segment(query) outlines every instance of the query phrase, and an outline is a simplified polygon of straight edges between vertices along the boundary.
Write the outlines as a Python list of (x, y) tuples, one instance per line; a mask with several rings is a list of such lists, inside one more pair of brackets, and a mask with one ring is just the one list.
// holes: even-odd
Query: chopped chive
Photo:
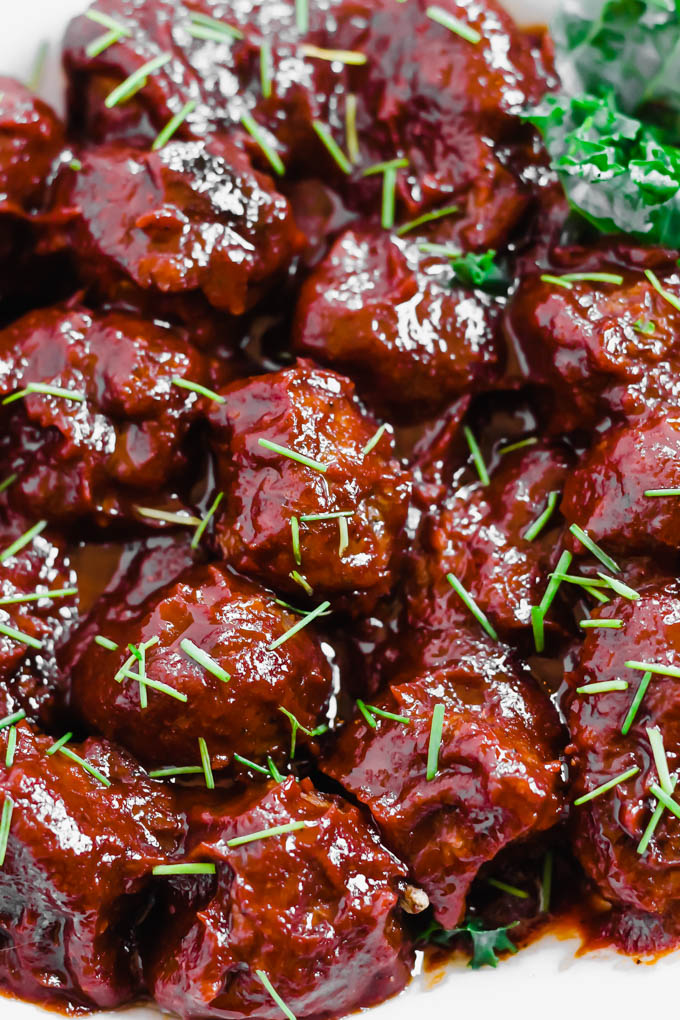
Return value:
[(209, 754), (207, 744), (204, 738), (200, 737), (198, 740), (202, 767), (205, 778), (205, 784), (207, 789), (211, 790), (215, 789), (215, 783)]
[(383, 176), (382, 202), (381, 211), (381, 224), (384, 229), (390, 229), (394, 226), (395, 218), (396, 189), (397, 179), (397, 170), (392, 167), (385, 169)]
[[(289, 611), (301, 616), (305, 616), (309, 615), (310, 610), (303, 609), (295, 606), (281, 599), (274, 599), (275, 604), (281, 606)], [(322, 616), (327, 616), (332, 615), (330, 611), (327, 610), (318, 615)], [(292, 578), (296, 583), (301, 584), (301, 575), (295, 578)], [(291, 577), (296, 572), (291, 572)]]
[(165, 52), (146, 62), (132, 74), (109, 93), (105, 100), (105, 106), (110, 109), (132, 97), (138, 91), (146, 85), (148, 76), (161, 68), (171, 60), (173, 55), (169, 52)]
[(550, 908), (552, 886), (553, 864), (553, 850), (548, 850), (545, 855), (543, 863), (539, 908), (541, 912), (547, 914)]
[(44, 529), (47, 525), (47, 521), (43, 519), (29, 529), (14, 542), (2, 552), (0, 554), (0, 563), (3, 563), (33, 541)]
[[(598, 580), (583, 576), (577, 575), (572, 575), (555, 571), (549, 574), (549, 577), (555, 578), (561, 582), (564, 582), (587, 588), (597, 589), (600, 588), (608, 588), (610, 584), (605, 580)], [(598, 575), (604, 578), (607, 575)]]
[(541, 654), (544, 650), (545, 645), (544, 626), (544, 620), (545, 614), (540, 606), (532, 606), (530, 613), (535, 647), (536, 653)]
[(603, 603), (605, 604), (610, 602), (610, 599), (601, 592), (595, 588), (591, 586), (586, 585), (584, 588), (585, 592), (602, 604)]
[(0, 493), (2, 493), (8, 489), (17, 479), (18, 475), (15, 473), (9, 476), (0, 483)]
[(148, 774), (150, 778), (170, 778), (185, 775), (203, 774), (204, 771), (202, 766), (186, 766), (182, 767), (172, 767), (151, 771)]
[(115, 20), (109, 15), (95, 8), (91, 8), (83, 14), (90, 20), (112, 31), (120, 32), (121, 34), (129, 37), (132, 35), (132, 31), (122, 23)]
[(275, 782), (280, 783), (284, 781), (284, 777), (278, 769), (270, 754), (267, 757), (269, 773), (270, 773), (271, 777)]
[(395, 170), (407, 168), (409, 165), (409, 160), (404, 157), (397, 157), (390, 160), (373, 164), (362, 170), (361, 176), (364, 177), (382, 174), (389, 170)]
[(293, 759), (295, 754), (297, 733), (298, 729), (307, 735), (312, 737), (321, 735), (327, 731), (328, 725), (322, 724), (313, 729), (310, 729), (301, 724), (294, 714), (281, 705), (278, 710), (283, 713), (288, 719), (291, 725), (291, 741), (290, 758)]
[(545, 509), (526, 530), (523, 536), (524, 540), (533, 542), (552, 515), (556, 507), (560, 497), (560, 491), (551, 491), (548, 496), (547, 505)]
[(9, 837), (14, 806), (14, 802), (10, 796), (6, 794), (2, 814), (0, 821), (0, 868), (4, 866), (6, 858)]
[(52, 756), (62, 749), (73, 737), (73, 732), (70, 731), (66, 733), (49, 748), (46, 752), (47, 756)]
[(357, 96), (351, 93), (346, 95), (345, 108), (345, 120), (346, 146), (348, 155), (351, 162), (355, 164), (360, 160), (360, 147), (356, 120), (357, 114)]
[(328, 466), (319, 462), (303, 454), (301, 454), (289, 448), (262, 438), (258, 438), (259, 445), (270, 451), (279, 454), (322, 473), (327, 472)]
[(398, 722), (409, 726), (411, 721), (409, 717), (389, 712), (372, 705), (368, 705), (366, 706), (372, 715), (376, 715), (379, 717)]
[(301, 34), (305, 34), (309, 29), (309, 0), (295, 0), (296, 22), (298, 30)]
[(581, 273), (571, 273), (563, 274), (559, 279), (569, 282), (596, 282), (609, 283), (619, 286), (623, 284), (623, 276), (617, 274), (597, 272), (585, 272)]
[(366, 64), (367, 60), (366, 55), (358, 51), (335, 49), (328, 49), (322, 48), (309, 44), (302, 44), (300, 48), (304, 56), (312, 58), (322, 59), (331, 62), (339, 62), (347, 65), (358, 66)]
[(340, 534), (339, 543), (339, 549), (338, 554), (341, 559), (349, 546), (349, 536), (347, 520), (345, 516), (338, 517), (339, 536)]
[[(645, 853), (665, 809), (665, 804), (658, 802), (649, 822), (637, 847), (637, 853), (642, 856)], [(678, 780), (674, 778), (671, 782), (670, 796), (674, 791)]]
[(652, 677), (652, 673), (648, 671), (644, 673), (621, 729), (622, 735), (627, 735), (634, 721)]
[(594, 694), (614, 692), (627, 690), (629, 685), (627, 681), (619, 680), (613, 680), (590, 683), (576, 688), (576, 693), (581, 694)]
[(272, 91), (272, 58), (271, 47), (268, 41), (263, 40), (260, 46), (260, 81), (263, 98), (267, 99), (271, 97)]
[(154, 867), (152, 871), (152, 875), (159, 876), (186, 875), (212, 875), (216, 874), (216, 865), (213, 863), (197, 863), (194, 864), (159, 865)]
[(110, 787), (111, 783), (109, 779), (104, 776), (101, 772), (87, 761), (67, 747), (63, 746), (58, 749), (60, 753), (78, 765), (99, 782), (106, 787)]
[(93, 59), (124, 38), (126, 33), (113, 29), (103, 33), (98, 36), (87, 45), (85, 51), (88, 58)]
[(266, 838), (282, 835), (301, 830), (307, 827), (306, 821), (295, 821), (280, 825), (243, 836), (228, 840), (226, 844), (228, 848), (233, 848)]
[(0, 625), (0, 634), (34, 649), (41, 649), (43, 646), (42, 642), (20, 630), (1, 624)]
[(175, 699), (184, 703), (188, 702), (188, 696), (184, 693), (178, 691), (174, 688), (164, 683), (125, 669), (123, 672), (124, 677), (135, 680), (140, 684), (167, 695)]
[(477, 441), (471, 429), (466, 425), (463, 430), (469, 448), (482, 485), (488, 485), (490, 480), (487, 468)]
[(540, 281), (545, 283), (554, 284), (569, 290), (573, 290), (573, 284), (561, 277), (550, 274), (542, 274), (540, 277)]
[(329, 127), (320, 121), (315, 120), (312, 125), (318, 137), (341, 170), (348, 175), (352, 173), (352, 165), (349, 159), (341, 149), (332, 136)]
[(169, 524), (184, 525), (192, 527), (198, 526), (202, 523), (200, 519), (192, 515), (159, 510), (141, 506), (135, 506), (134, 510), (141, 516), (149, 519), (161, 521)]
[(0, 731), (8, 727), (20, 722), (26, 718), (26, 713), (22, 708), (14, 713), (0, 720)]
[(618, 619), (606, 619), (599, 618), (595, 619), (588, 619), (579, 621), (579, 626), (583, 629), (621, 629), (624, 625), (622, 620)]
[(114, 681), (118, 683), (122, 682), (122, 681), (133, 664), (135, 660), (135, 655), (130, 655), (118, 670), (114, 676)]
[(497, 633), (485, 614), (480, 608), (474, 599), (463, 586), (456, 576), (452, 573), (448, 573), (445, 578), (458, 595), (487, 634), (494, 640), (498, 640)]
[(569, 529), (572, 535), (576, 537), (586, 549), (592, 553), (605, 567), (615, 573), (619, 573), (621, 569), (615, 561), (602, 550), (600, 546), (591, 539), (587, 532), (575, 524), (572, 524)]
[(311, 597), (314, 592), (313, 588), (305, 577), (296, 570), (292, 570), (289, 574), (290, 579), (295, 583), (302, 587), (306, 594)]
[(375, 719), (372, 714), (368, 709), (362, 699), (356, 698), (356, 704), (361, 714), (367, 723), (372, 729), (376, 729), (377, 725)]
[[(189, 100), (184, 105), (180, 111), (171, 118), (162, 130), (158, 134), (152, 145), (152, 151), (157, 151), (167, 144), (175, 134), (178, 129), (195, 109), (197, 104), (195, 100)], [(174, 377), (172, 381), (177, 385), (186, 384), (186, 380), (182, 380), (178, 383)], [(224, 398), (218, 398), (211, 395), (211, 399), (217, 399), (222, 403)]]
[(638, 766), (634, 766), (617, 776), (609, 780), (588, 793), (578, 798), (574, 802), (574, 806), (579, 806), (590, 801), (614, 788), (616, 786), (626, 781), (639, 773), (640, 770)]
[(8, 738), (5, 761), (6, 768), (11, 768), (14, 763), (17, 741), (17, 730), (15, 726), (11, 726), (9, 730)]
[(148, 706), (148, 694), (146, 686), (143, 684), (142, 679), (146, 679), (146, 645), (142, 644), (139, 648), (129, 643), (128, 647), (140, 664), (138, 668), (138, 672), (140, 677), (139, 684), (139, 689), (140, 709), (145, 710)]
[(497, 879), (493, 878), (486, 879), (487, 884), (492, 886), (517, 898), (522, 899), (528, 899), (529, 895), (526, 891)]
[(445, 708), (444, 703), (437, 703), (434, 707), (432, 716), (428, 748), (426, 778), (429, 782), (434, 779), (438, 773), (438, 761), (442, 738)]
[(453, 245), (428, 242), (425, 242), (418, 245), (418, 249), (421, 253), (429, 255), (438, 256), (449, 259), (454, 259), (459, 257), (463, 254), (461, 250), (452, 246)]
[(663, 790), (659, 784), (652, 783), (649, 788), (651, 793), (656, 797), (660, 804), (667, 809), (677, 817), (680, 818), (680, 805)]
[(290, 519), (291, 538), (294, 558), (295, 562), (298, 566), (301, 565), (302, 560), (301, 556), (300, 537), (299, 521), (297, 516), (293, 515)]
[(224, 683), (228, 683), (231, 678), (230, 674), (220, 666), (218, 662), (207, 653), (188, 638), (183, 638), (180, 643), (180, 648), (185, 654), (208, 672)]
[(35, 592), (24, 595), (8, 596), (0, 598), (0, 606), (36, 601), (43, 599), (53, 599), (63, 597), (67, 597), (78, 594), (78, 588), (65, 588), (63, 589), (56, 589), (43, 592)]
[(239, 763), (255, 771), (268, 777), (271, 775), (270, 770), (236, 753), (233, 754), (233, 759)]
[(654, 674), (667, 676), (675, 678), (680, 678), (680, 668), (671, 666), (666, 666), (659, 664), (649, 663), (633, 660), (629, 660), (625, 662), (625, 666), (629, 668), (645, 672), (649, 672)]
[(617, 594), (629, 600), (634, 601), (639, 600), (641, 596), (633, 589), (618, 579), (615, 578), (598, 571), (598, 576), (605, 581), (612, 590)]
[(188, 30), (190, 35), (196, 38), (222, 42), (227, 39), (240, 40), (244, 39), (244, 33), (239, 29), (229, 24), (197, 11), (191, 11), (190, 16), (191, 24)]
[(478, 44), (482, 38), (481, 34), (473, 28), (452, 15), (444, 9), (435, 5), (427, 8), (426, 13), (427, 17), (443, 26), (467, 41), (473, 44)]
[(652, 321), (638, 319), (633, 324), (633, 328), (640, 333), (647, 335), (652, 335), (655, 331), (655, 325)]
[(678, 298), (663, 287), (655, 273), (651, 270), (645, 270), (645, 275), (659, 295), (673, 307), (680, 312), (680, 299)]
[(539, 442), (538, 437), (531, 436), (524, 439), (502, 447), (498, 452), (500, 456), (507, 454), (526, 447), (535, 445)]
[(244, 128), (251, 136), (260, 148), (277, 175), (282, 176), (285, 172), (285, 167), (278, 153), (269, 143), (263, 130), (257, 123), (250, 112), (244, 111), (241, 117), (241, 123)]
[(365, 456), (369, 454), (375, 448), (386, 431), (389, 427), (387, 423), (385, 423), (380, 426), (376, 432), (366, 444), (361, 452)]
[(680, 488), (670, 488), (666, 489), (655, 489), (645, 490), (644, 495), (647, 497), (675, 497), (680, 496)]
[(191, 542), (191, 548), (196, 549), (199, 545), (202, 537), (210, 521), (216, 512), (224, 497), (224, 492), (220, 492), (215, 498), (208, 511), (202, 519), (197, 527)]
[(660, 729), (657, 727), (647, 727), (646, 730), (649, 740), (660, 785), (663, 790), (670, 796), (673, 791), (663, 739)]
[(458, 205), (453, 205), (426, 213), (415, 219), (400, 226), (396, 231), (397, 236), (401, 237), (419, 227), (439, 220), (460, 211)]
[(25, 388), (10, 395), (4, 398), (2, 402), (3, 406), (10, 404), (29, 395), (36, 394), (52, 396), (69, 400), (76, 402), (84, 402), (86, 399), (86, 395), (78, 391), (69, 390), (65, 388), (39, 383), (29, 383)]
[(572, 554), (568, 551), (564, 549), (556, 566), (555, 572), (551, 575), (545, 592), (541, 601), (540, 606), (544, 616), (552, 604), (559, 588), (560, 584), (559, 576), (567, 572), (572, 560)]
[(347, 518), (353, 516), (356, 511), (338, 511), (334, 512), (329, 512), (314, 514), (300, 515), (299, 520), (304, 523), (318, 521), (332, 520), (344, 517)]
[(270, 651), (275, 650), (288, 640), (294, 636), (316, 618), (324, 613), (330, 606), (330, 601), (325, 601), (310, 612), (302, 619), (295, 624), (287, 631), (268, 646)]
[(297, 1020), (295, 1015), (286, 1004), (273, 986), (268, 976), (264, 970), (256, 970), (255, 973), (257, 977), (263, 985), (272, 999), (282, 1012), (287, 1020)]

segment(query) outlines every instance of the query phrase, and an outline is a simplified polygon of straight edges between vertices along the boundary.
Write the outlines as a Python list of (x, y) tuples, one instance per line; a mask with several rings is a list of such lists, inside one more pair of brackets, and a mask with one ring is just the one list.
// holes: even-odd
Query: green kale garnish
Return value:
[(497, 967), (499, 960), (497, 952), (517, 953), (517, 948), (508, 936), (507, 931), (518, 923), (493, 929), (484, 929), (480, 921), (476, 919), (469, 919), (460, 927), (449, 930), (445, 929), (435, 921), (431, 922), (426, 930), (422, 932), (418, 940), (449, 948), (455, 939), (462, 935), (469, 935), (472, 945), (472, 955), (467, 966), (477, 970), (483, 966)]
[(491, 249), (482, 254), (468, 253), (451, 259), (451, 266), (457, 279), (464, 285), (490, 291), (506, 289), (508, 282), (502, 270), (495, 264), (494, 259), (496, 254), (495, 250)]

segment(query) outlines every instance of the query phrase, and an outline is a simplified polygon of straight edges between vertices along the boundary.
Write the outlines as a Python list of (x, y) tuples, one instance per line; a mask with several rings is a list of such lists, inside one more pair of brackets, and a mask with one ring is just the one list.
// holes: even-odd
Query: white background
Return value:
[[(666, 957), (653, 965), (636, 965), (633, 960), (604, 951), (574, 958), (579, 942), (548, 937), (504, 962), (495, 970), (487, 968), (474, 972), (462, 966), (450, 968), (446, 974), (419, 978), (400, 996), (371, 1011), (369, 1020), (415, 1020), (418, 1014), (430, 1020), (578, 1020), (644, 1020), (648, 1015), (679, 1020), (680, 955)], [(0, 0), (0, 73), (26, 76), (41, 40), (50, 40), (50, 57), (42, 90), (45, 98), (58, 107), (62, 90), (58, 62), (59, 39), (67, 19), (86, 8), (88, 0)], [(507, 0), (506, 4), (525, 24), (547, 21), (561, 0)], [(49, 1015), (37, 1007), (4, 999), (0, 1001), (0, 1020), (47, 1020)], [(116, 1013), (98, 1014), (96, 1020), (155, 1020), (159, 1013), (146, 1008), (136, 1008)]]

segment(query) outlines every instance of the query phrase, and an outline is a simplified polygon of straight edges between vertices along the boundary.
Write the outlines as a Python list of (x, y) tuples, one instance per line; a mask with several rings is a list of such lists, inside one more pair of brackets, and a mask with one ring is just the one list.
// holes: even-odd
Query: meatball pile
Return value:
[(519, 30), (494, 0), (329, 0), (324, 4), (291, 0), (100, 0), (68, 26), (62, 50), (68, 85), (65, 123), (24, 85), (0, 78), (0, 985), (21, 998), (68, 1010), (109, 1009), (146, 998), (186, 1020), (332, 1020), (385, 1000), (407, 986), (420, 947), (479, 948), (516, 949), (572, 903), (598, 901), (598, 935), (630, 953), (656, 952), (680, 939), (680, 805), (673, 799), (679, 766), (680, 574), (680, 282), (675, 253), (601, 241), (585, 246), (559, 244), (569, 209), (524, 110), (557, 84), (547, 36)]

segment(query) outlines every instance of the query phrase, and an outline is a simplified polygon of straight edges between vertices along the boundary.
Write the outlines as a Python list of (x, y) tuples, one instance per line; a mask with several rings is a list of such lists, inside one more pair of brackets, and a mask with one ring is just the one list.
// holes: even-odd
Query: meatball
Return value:
[[(558, 755), (560, 732), (558, 720), (550, 701), (538, 690), (528, 672), (515, 665), (506, 648), (487, 646), (453, 657), (445, 668), (413, 675), (389, 687), (367, 710), (372, 722), (359, 713), (341, 733), (336, 745), (321, 763), (321, 768), (370, 810), (386, 843), (407, 864), (414, 879), (427, 892), (437, 920), (447, 929), (455, 928), (463, 916), (467, 893), (480, 867), (510, 843), (549, 828), (562, 817), (563, 803)], [(437, 741), (435, 712), (443, 711), (442, 736)], [(436, 771), (431, 768), (432, 747), (436, 748)]]
[[(626, 781), (574, 809), (571, 828), (573, 848), (587, 875), (609, 902), (680, 921), (680, 827), (677, 819), (667, 810), (661, 817), (646, 848), (639, 846), (657, 803), (648, 788), (660, 779), (650, 743), (649, 728), (657, 728), (661, 733), (671, 775), (676, 771), (680, 760), (680, 702), (677, 676), (652, 674), (648, 687), (644, 671), (626, 666), (628, 660), (676, 669), (680, 652), (680, 588), (675, 580), (666, 584), (650, 584), (639, 588), (639, 599), (617, 598), (596, 612), (597, 620), (619, 619), (620, 629), (588, 629), (572, 670), (567, 674), (568, 690), (564, 705), (571, 737), (573, 792), (575, 798), (596, 790), (599, 786), (635, 767), (640, 770)], [(579, 691), (584, 685), (613, 683), (628, 685), (624, 690)], [(631, 706), (642, 681), (644, 694), (636, 713)]]
[(301, 360), (295, 367), (233, 384), (223, 392), (225, 402), (211, 410), (212, 443), (217, 459), (218, 484), (225, 492), (225, 509), (216, 526), (219, 545), (226, 560), (243, 573), (255, 575), (274, 588), (301, 598), (305, 592), (317, 599), (342, 600), (342, 605), (357, 611), (368, 606), (392, 587), (410, 489), (409, 477), (392, 456), (390, 435), (363, 411), (350, 380)]
[[(671, 493), (680, 489), (680, 411), (668, 410), (651, 416), (641, 423), (609, 430), (569, 477), (565, 487), (562, 511), (567, 520), (585, 530), (594, 541), (625, 553), (661, 552), (665, 549), (677, 550), (680, 531), (680, 499)], [(645, 492), (670, 489), (671, 495), (647, 496)]]
[[(214, 767), (242, 771), (234, 754), (267, 765), (268, 755), (282, 766), (291, 743), (291, 715), (307, 732), (321, 724), (331, 686), (329, 666), (312, 631), (306, 627), (277, 644), (301, 618), (278, 605), (271, 593), (214, 565), (190, 569), (175, 583), (117, 622), (109, 609), (100, 635), (105, 646), (93, 641), (72, 671), (72, 703), (88, 724), (132, 751), (147, 766), (200, 766), (199, 739), (204, 739)], [(130, 650), (134, 648), (145, 657), (142, 665)], [(148, 683), (139, 684), (140, 674)]]
[(489, 385), (499, 373), (500, 354), (493, 300), (478, 292), (451, 286), (451, 267), (431, 259), (419, 259), (416, 246), (408, 246), (386, 233), (350, 231), (343, 234), (301, 290), (292, 333), (295, 349), (337, 369), (355, 373), (367, 398), (415, 411), (431, 413), (460, 395)]
[(103, 293), (115, 293), (121, 282), (131, 281), (138, 287), (159, 296), (201, 293), (217, 309), (238, 315), (247, 310), (285, 272), (301, 241), (286, 199), (272, 191), (268, 179), (252, 170), (244, 154), (225, 141), (172, 142), (158, 151), (143, 153), (122, 145), (103, 146), (83, 153), (81, 170), (63, 169), (57, 200), (68, 208), (77, 207), (78, 215), (69, 221), (66, 231), (82, 274), (95, 282)]
[(0, 76), (0, 218), (5, 214), (22, 216), (40, 210), (44, 204), (48, 179), (59, 156), (64, 142), (63, 128), (58, 118), (49, 107), (22, 84), (10, 78)]
[[(434, 666), (440, 642), (446, 655), (448, 633), (470, 618), (469, 610), (447, 579), (451, 573), (472, 597), (497, 632), (519, 639), (530, 624), (531, 607), (539, 604), (559, 554), (559, 539), (554, 530), (561, 527), (556, 507), (570, 461), (567, 451), (556, 444), (542, 443), (503, 455), (487, 486), (477, 483), (465, 485), (423, 516), (410, 558), (411, 569), (407, 587), (407, 632), (417, 634), (429, 664)], [(554, 511), (536, 534), (529, 529), (552, 507)]]
[(0, 872), (0, 985), (21, 997), (73, 1008), (113, 1008), (140, 996), (143, 987), (139, 956), (138, 925), (152, 901), (151, 874), (154, 866), (171, 861), (180, 850), (185, 825), (176, 808), (171, 791), (148, 779), (134, 760), (107, 742), (91, 739), (80, 745), (65, 744), (63, 751), (49, 752), (54, 742), (23, 723), (18, 726), (14, 764), (0, 773), (0, 792), (4, 805), (11, 804), (11, 818), (6, 857)]
[[(403, 989), (409, 978), (414, 956), (397, 905), (406, 869), (384, 847), (357, 809), (339, 798), (317, 794), (308, 779), (298, 782), (291, 778), (282, 783), (248, 791), (238, 799), (193, 809), (190, 820), (194, 859), (215, 862), (217, 874), (212, 889), (195, 904), (185, 894), (171, 910), (153, 945), (147, 966), (148, 983), (160, 1007), (187, 1017), (224, 1018), (273, 1015), (278, 1011), (262, 978), (266, 979), (298, 1019), (341, 1016), (379, 1002)], [(230, 847), (230, 842), (280, 825), (292, 830)]]
[[(557, 431), (592, 427), (612, 415), (630, 420), (644, 415), (650, 407), (677, 406), (680, 396), (678, 380), (680, 314), (643, 273), (649, 268), (658, 284), (677, 301), (680, 290), (680, 276), (672, 272), (667, 253), (632, 249), (601, 253), (596, 249), (589, 255), (580, 250), (564, 253), (565, 264), (542, 275), (528, 275), (521, 283), (507, 310), (503, 328), (524, 377), (549, 388), (551, 418)], [(554, 282), (554, 277), (575, 272), (589, 274), (594, 270), (612, 277), (609, 281), (585, 280)]]
[(186, 465), (185, 442), (189, 429), (207, 403), (195, 393), (172, 384), (173, 376), (209, 385), (211, 364), (188, 344), (185, 333), (123, 313), (96, 313), (76, 304), (66, 304), (28, 314), (0, 333), (0, 394), (6, 396), (0, 414), (11, 442), (6, 445), (5, 470), (19, 476), (8, 492), (13, 503), (27, 514), (63, 521), (90, 516), (103, 524), (115, 517), (135, 517), (134, 504), (161, 493)]

